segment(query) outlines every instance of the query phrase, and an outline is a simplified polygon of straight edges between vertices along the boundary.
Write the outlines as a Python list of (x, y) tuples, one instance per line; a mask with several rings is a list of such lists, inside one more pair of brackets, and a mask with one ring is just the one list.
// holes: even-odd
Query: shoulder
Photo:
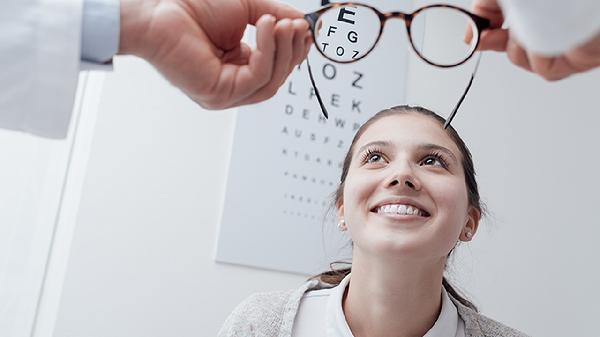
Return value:
[(510, 327), (502, 323), (484, 315), (473, 309), (464, 305), (452, 296), (451, 299), (454, 303), (458, 311), (459, 315), (464, 322), (467, 336), (486, 337), (530, 337), (530, 336), (516, 329)]
[(293, 291), (277, 291), (273, 292), (256, 293), (251, 295), (239, 304), (228, 317), (224, 323), (218, 335), (220, 337), (233, 337), (242, 336), (246, 337), (259, 336), (267, 336), (271, 335), (276, 336), (281, 324), (283, 314), (286, 305)]
[(256, 293), (247, 298), (235, 308), (226, 320), (218, 335), (220, 337), (231, 337), (274, 336), (278, 336), (282, 330), (291, 330), (294, 318), (298, 309), (298, 305), (304, 293), (314, 288), (318, 284), (314, 281), (308, 281), (299, 288), (294, 290), (279, 291)]
[(462, 308), (462, 310), (458, 309), (462, 318), (465, 322), (466, 328), (473, 336), (497, 337), (530, 337), (530, 336), (514, 328), (508, 326), (502, 323), (484, 315), (471, 309)]
[(484, 336), (491, 337), (531, 337), (526, 334), (516, 329), (510, 327), (504, 324), (486, 316), (478, 313), (478, 319), (480, 327), (484, 334)]

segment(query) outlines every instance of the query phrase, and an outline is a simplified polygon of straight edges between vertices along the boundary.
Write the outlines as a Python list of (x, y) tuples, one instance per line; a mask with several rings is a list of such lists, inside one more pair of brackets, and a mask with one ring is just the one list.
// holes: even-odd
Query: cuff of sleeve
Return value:
[(587, 41), (600, 31), (600, 0), (583, 0), (577, 1), (577, 5), (563, 5), (553, 4), (545, 0), (529, 0), (525, 1), (513, 0), (504, 0), (502, 4), (509, 27), (515, 34), (518, 40), (527, 48), (539, 53), (550, 56), (561, 54), (578, 45)]
[(118, 52), (120, 28), (120, 4), (119, 0), (85, 0), (83, 6), (82, 38), (81, 57), (84, 61), (103, 64), (111, 61), (112, 57)]

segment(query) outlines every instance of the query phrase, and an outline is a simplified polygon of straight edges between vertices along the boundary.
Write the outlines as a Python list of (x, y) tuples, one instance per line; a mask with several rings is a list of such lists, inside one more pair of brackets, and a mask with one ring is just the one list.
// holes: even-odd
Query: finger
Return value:
[(306, 49), (306, 40), (305, 36), (308, 29), (308, 24), (305, 20), (301, 19), (297, 19), (293, 21), (294, 31), (294, 39), (292, 44), (293, 48), (292, 60), (290, 66), (292, 68), (296, 65), (302, 62), (305, 57), (304, 53)]
[(501, 28), (504, 21), (504, 16), (501, 8), (496, 0), (475, 0), (472, 5), (471, 12), (478, 15), (486, 18), (490, 20), (490, 28), (494, 29)]
[(241, 66), (230, 64), (224, 65), (219, 79), (219, 83), (212, 92), (216, 94), (208, 104), (212, 106), (226, 107), (223, 102), (228, 102), (227, 107), (242, 99), (249, 96), (259, 88), (267, 84), (272, 77), (276, 49), (276, 45), (274, 37), (275, 29), (275, 18), (271, 15), (265, 15), (257, 21), (256, 38), (256, 49), (250, 52), (249, 61), (247, 65)]
[(547, 57), (533, 53), (530, 53), (529, 59), (532, 71), (540, 75), (545, 79), (549, 81), (554, 81), (566, 78), (570, 75), (575, 71), (571, 65), (562, 57)]
[(264, 72), (263, 81), (268, 81), (272, 73), (272, 66), (274, 61), (276, 49), (276, 43), (274, 38), (276, 21), (272, 15), (265, 15), (257, 22), (256, 37), (256, 50), (250, 53), (249, 66), (247, 69), (251, 71), (253, 75), (258, 75), (262, 72)]
[(507, 44), (506, 52), (510, 61), (514, 64), (520, 67), (529, 71), (532, 71), (526, 51), (520, 46), (519, 46), (515, 40), (511, 38)]
[(303, 18), (303, 13), (297, 9), (288, 5), (272, 0), (249, 0), (245, 2), (249, 9), (249, 20), (250, 24), (254, 24), (261, 16), (267, 14), (271, 14), (275, 16), (278, 20), (285, 18)]
[(240, 45), (236, 48), (232, 50), (226, 52), (221, 59), (225, 63), (237, 65), (244, 65), (248, 64), (251, 53), (251, 48), (245, 42), (240, 42)]
[(267, 99), (271, 97), (276, 93), (287, 77), (290, 71), (290, 64), (292, 60), (292, 48), (294, 29), (291, 20), (287, 19), (282, 19), (276, 26), (276, 52), (274, 65), (272, 75), (267, 84), (248, 97), (242, 100), (239, 104), (253, 104)]
[(575, 72), (583, 72), (600, 66), (600, 31), (595, 37), (565, 52), (561, 57), (565, 62), (571, 65)]
[(272, 79), (281, 79), (281, 83), (285, 79), (290, 65), (294, 62), (295, 47), (294, 45), (296, 38), (295, 39), (296, 32), (293, 20), (287, 19), (283, 19), (280, 26), (278, 28), (276, 39), (277, 46), (275, 70)]
[(306, 59), (307, 59), (310, 49), (313, 44), (312, 35), (309, 30), (307, 33), (302, 36), (304, 36), (303, 45), (304, 47), (301, 59), (297, 64), (300, 65)]
[[(504, 16), (502, 10), (496, 1), (497, 0), (475, 0), (472, 5), (471, 12), (480, 16), (487, 18), (490, 22), (490, 30), (482, 32), (480, 44), (484, 41), (484, 33), (501, 29), (504, 21)], [(471, 25), (468, 25), (465, 32), (464, 39), (465, 43), (471, 43), (473, 36), (473, 31)], [(480, 50), (498, 50), (496, 45), (489, 47), (484, 43), (483, 48), (479, 47)], [(496, 40), (492, 40), (492, 42), (496, 42)]]
[(464, 42), (468, 44), (470, 44), (473, 37), (473, 33), (472, 26), (469, 24), (466, 29), (463, 39)]
[(313, 46), (313, 38), (311, 33), (309, 32), (308, 32), (305, 37), (305, 44), (306, 48), (304, 54), (304, 58), (306, 58), (307, 57), (311, 47)]
[(495, 29), (493, 30), (487, 30), (482, 32), (480, 40), (478, 45), (477, 50), (483, 50), (504, 51), (507, 49), (507, 45), (509, 38), (509, 31), (505, 29)]

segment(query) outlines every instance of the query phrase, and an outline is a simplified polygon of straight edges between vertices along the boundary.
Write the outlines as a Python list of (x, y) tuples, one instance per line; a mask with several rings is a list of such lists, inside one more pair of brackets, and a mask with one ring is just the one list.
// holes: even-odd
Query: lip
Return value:
[[(426, 213), (425, 217), (431, 216), (431, 211), (421, 203), (411, 198), (405, 197), (391, 197), (383, 199), (370, 208), (371, 212), (377, 213), (377, 209), (382, 206), (390, 204), (400, 204), (409, 205), (418, 208)], [(406, 217), (409, 215), (398, 215), (401, 216)]]

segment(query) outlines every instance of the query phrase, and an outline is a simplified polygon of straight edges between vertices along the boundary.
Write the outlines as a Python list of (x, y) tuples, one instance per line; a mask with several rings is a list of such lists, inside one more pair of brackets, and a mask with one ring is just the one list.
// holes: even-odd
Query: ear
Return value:
[[(476, 234), (481, 216), (481, 212), (477, 208), (470, 206), (467, 216), (466, 223), (461, 232), (459, 239), (462, 241), (471, 241)], [(467, 233), (472, 233), (469, 237)]]
[(336, 211), (338, 220), (339, 219), (344, 219), (344, 207), (342, 203), (340, 201), (340, 203), (336, 205), (337, 211)]

